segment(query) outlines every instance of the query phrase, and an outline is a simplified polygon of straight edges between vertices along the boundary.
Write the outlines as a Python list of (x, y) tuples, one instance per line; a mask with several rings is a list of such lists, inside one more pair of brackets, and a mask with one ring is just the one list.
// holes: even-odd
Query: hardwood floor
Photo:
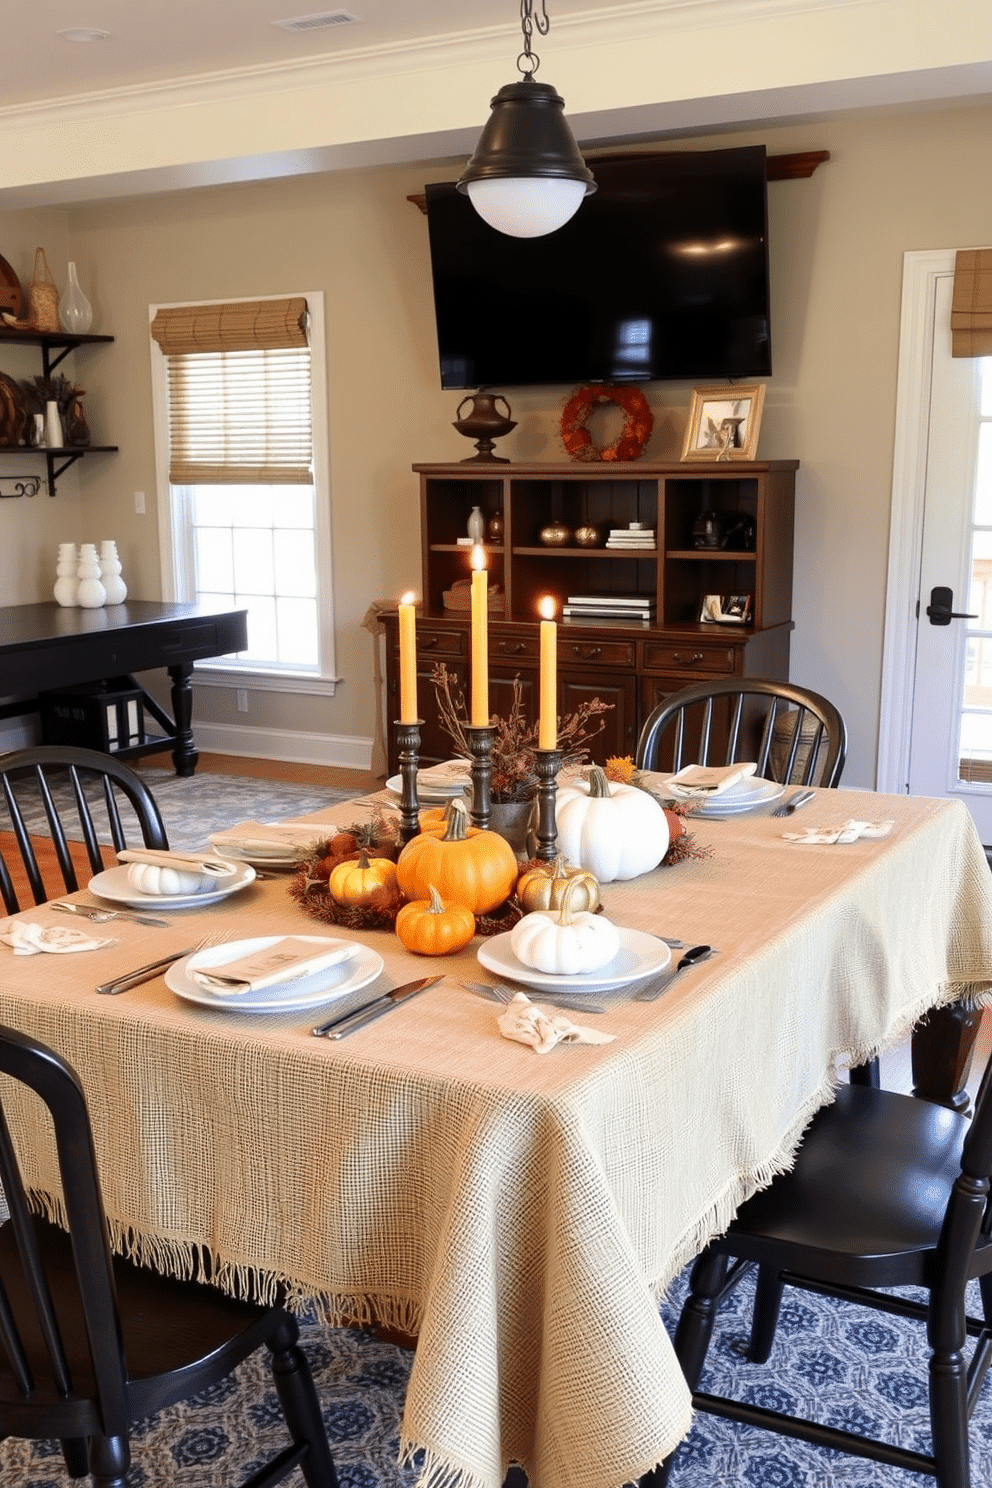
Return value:
[[(257, 779), (281, 780), (299, 783), (346, 787), (367, 791), (379, 789), (383, 783), (368, 772), (315, 764), (252, 758), (201, 752), (197, 768), (199, 772), (220, 774)], [(171, 773), (172, 765), (169, 754), (150, 756), (136, 763), (141, 772), (160, 770)]]

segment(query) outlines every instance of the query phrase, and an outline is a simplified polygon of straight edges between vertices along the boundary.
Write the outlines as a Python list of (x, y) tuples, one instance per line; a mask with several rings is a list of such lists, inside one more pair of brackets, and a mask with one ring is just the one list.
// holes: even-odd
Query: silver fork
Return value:
[(45, 907), (78, 915), (96, 923), (120, 919), (128, 920), (147, 925), (161, 927), (166, 926), (171, 922), (167, 920), (127, 911), (108, 910), (61, 901), (49, 901)]
[[(588, 1002), (583, 994), (572, 997), (565, 993), (554, 992), (546, 993), (538, 989), (533, 992), (533, 1000), (544, 1001), (570, 1011), (583, 1012), (590, 1014), (602, 1014), (607, 1011), (604, 1006)], [(461, 985), (472, 992), (507, 1006), (515, 994), (514, 990), (489, 984), (462, 980)]]
[(210, 936), (206, 936), (194, 945), (169, 954), (159, 959), (97, 986), (96, 992), (106, 995), (116, 995), (154, 978), (162, 971), (179, 960), (204, 949), (224, 943), (230, 938), (230, 932), (224, 932)]

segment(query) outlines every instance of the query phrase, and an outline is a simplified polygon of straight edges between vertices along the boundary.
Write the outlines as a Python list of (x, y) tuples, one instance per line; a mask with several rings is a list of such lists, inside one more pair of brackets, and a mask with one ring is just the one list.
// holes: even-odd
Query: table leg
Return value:
[(177, 775), (184, 777), (193, 776), (199, 758), (191, 726), (192, 712), (192, 662), (168, 665), (167, 669), (172, 682), (171, 695), (175, 734), (172, 755)]
[(965, 1086), (969, 1075), (982, 1010), (970, 1009), (960, 1002), (931, 1010), (914, 1030), (912, 1037), (913, 1094), (963, 1112), (968, 1107), (969, 1099)]

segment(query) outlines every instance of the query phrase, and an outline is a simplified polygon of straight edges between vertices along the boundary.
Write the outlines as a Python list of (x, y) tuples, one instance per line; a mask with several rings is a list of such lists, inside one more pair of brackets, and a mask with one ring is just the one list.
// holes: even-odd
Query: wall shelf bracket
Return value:
[(42, 483), (42, 478), (36, 475), (2, 475), (0, 479), (0, 498), (16, 498), (25, 496), (32, 497), (39, 493)]

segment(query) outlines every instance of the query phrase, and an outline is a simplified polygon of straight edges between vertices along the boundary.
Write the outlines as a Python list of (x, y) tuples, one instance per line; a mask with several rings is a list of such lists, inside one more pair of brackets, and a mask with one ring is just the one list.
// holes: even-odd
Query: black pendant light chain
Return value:
[(531, 42), (535, 26), (540, 35), (545, 36), (549, 33), (550, 23), (546, 8), (546, 0), (538, 0), (539, 9), (535, 15), (535, 0), (521, 0), (520, 12), (521, 18), (521, 27), (524, 39), (524, 49), (517, 59), (518, 70), (526, 77), (532, 78), (536, 73), (540, 64), (540, 58), (533, 52)]

